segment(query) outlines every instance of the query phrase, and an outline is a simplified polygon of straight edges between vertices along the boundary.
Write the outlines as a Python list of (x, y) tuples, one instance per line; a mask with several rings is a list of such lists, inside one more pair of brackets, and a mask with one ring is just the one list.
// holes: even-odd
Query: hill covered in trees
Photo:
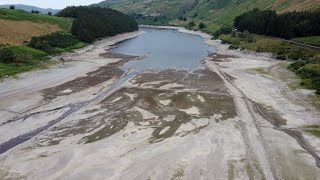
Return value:
[(71, 7), (68, 7), (59, 12), (56, 16), (75, 18), (71, 30), (72, 34), (82, 41), (90, 43), (99, 38), (116, 35), (121, 33), (130, 32), (138, 30), (138, 24), (130, 17), (118, 11), (112, 9), (106, 8), (96, 7), (80, 6), (76, 7), (75, 6)]
[(118, 11), (106, 8), (94, 7), (69, 7), (57, 14), (61, 17), (31, 13), (23, 10), (7, 9), (0, 9), (0, 24), (4, 25), (0, 30), (0, 78), (4, 76), (10, 75), (46, 66), (44, 62), (50, 58), (49, 56), (71, 51), (74, 49), (80, 48), (88, 44), (83, 42), (92, 42), (97, 39), (122, 33), (134, 31), (138, 29), (137, 23), (130, 17)]
[(225, 24), (232, 25), (234, 18), (247, 11), (257, 8), (264, 10), (270, 9), (280, 13), (295, 11), (300, 11), (316, 9), (320, 7), (320, 1), (310, 0), (236, 0), (172, 0), (168, 1), (158, 0), (106, 0), (96, 5), (103, 7), (110, 7), (119, 10), (128, 14), (132, 13), (141, 14), (144, 16), (161, 17), (166, 17), (172, 23), (178, 23), (171, 20), (181, 17), (187, 17), (187, 19), (200, 20), (204, 22), (208, 21), (217, 23), (218, 24)]
[(253, 33), (278, 37), (290, 39), (295, 37), (316, 36), (320, 35), (320, 10), (311, 11), (295, 12), (291, 12), (280, 14), (278, 14), (274, 11), (270, 10), (266, 10), (262, 11), (258, 9), (253, 10), (245, 13), (235, 18), (234, 25), (239, 31), (243, 31), (247, 30)]

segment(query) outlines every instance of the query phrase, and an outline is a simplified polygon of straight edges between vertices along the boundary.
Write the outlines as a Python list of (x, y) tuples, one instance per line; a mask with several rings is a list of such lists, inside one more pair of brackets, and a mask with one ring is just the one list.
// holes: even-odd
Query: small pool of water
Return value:
[(144, 34), (135, 38), (120, 42), (116, 46), (112, 51), (118, 53), (130, 55), (146, 56), (143, 60), (131, 61), (125, 64), (122, 68), (138, 71), (153, 70), (157, 71), (167, 69), (184, 69), (189, 71), (193, 71), (197, 69), (202, 68), (201, 60), (205, 58), (209, 52), (213, 52), (214, 48), (205, 44), (204, 39), (200, 36), (195, 35), (186, 33), (182, 33), (176, 30), (170, 29), (140, 28), (140, 30), (145, 32)]

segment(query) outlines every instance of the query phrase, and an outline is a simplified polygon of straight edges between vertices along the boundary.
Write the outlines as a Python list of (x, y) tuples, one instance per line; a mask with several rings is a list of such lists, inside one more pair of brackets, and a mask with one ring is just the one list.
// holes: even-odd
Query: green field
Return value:
[(320, 47), (320, 36), (313, 36), (311, 37), (307, 37), (297, 38), (291, 39), (294, 41), (306, 44), (315, 46)]
[(73, 21), (72, 19), (60, 17), (52, 16), (41, 14), (35, 14), (21, 10), (13, 10), (0, 8), (0, 19), (3, 19), (17, 21), (28, 21), (40, 23), (42, 22), (52, 24), (56, 24), (63, 30), (69, 32)]
[(50, 53), (40, 50), (35, 49), (24, 45), (17, 46), (13, 46), (9, 47), (14, 53), (16, 57), (19, 57), (24, 60), (23, 62), (7, 63), (0, 63), (0, 78), (4, 77), (5, 76), (10, 76), (15, 75), (19, 73), (28, 71), (32, 70), (45, 68), (56, 63), (54, 62), (47, 61), (50, 59), (48, 55), (57, 54), (68, 52), (71, 52), (72, 50), (81, 48), (87, 45), (87, 43), (80, 42), (78, 43), (73, 45), (69, 47), (63, 48), (54, 48), (54, 52)]

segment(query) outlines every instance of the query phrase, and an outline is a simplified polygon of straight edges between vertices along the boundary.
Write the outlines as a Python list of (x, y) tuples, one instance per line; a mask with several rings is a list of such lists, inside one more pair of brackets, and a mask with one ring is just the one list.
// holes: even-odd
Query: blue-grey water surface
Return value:
[(214, 48), (205, 44), (204, 39), (200, 36), (186, 33), (182, 33), (176, 30), (170, 29), (140, 28), (140, 30), (145, 32), (144, 34), (135, 38), (131, 39), (118, 43), (112, 51), (116, 53), (131, 55), (136, 55), (140, 56), (145, 55), (147, 57), (142, 60), (132, 61), (125, 64), (122, 68), (127, 69), (134, 69), (138, 71), (151, 70), (178, 69), (185, 69), (191, 71), (201, 68), (202, 66), (200, 62), (207, 56), (208, 52), (213, 52)]

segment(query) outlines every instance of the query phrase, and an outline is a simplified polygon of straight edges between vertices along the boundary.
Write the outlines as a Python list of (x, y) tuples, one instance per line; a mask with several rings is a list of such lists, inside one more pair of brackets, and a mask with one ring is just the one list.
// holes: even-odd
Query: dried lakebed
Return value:
[[(73, 60), (65, 65), (59, 65), (52, 70), (28, 74), (18, 80), (6, 80), (0, 87), (0, 154), (0, 179), (196, 179), (320, 179), (319, 161), (320, 139), (312, 132), (319, 131), (319, 113), (306, 100), (306, 95), (297, 90), (290, 90), (283, 78), (292, 79), (291, 74), (278, 62), (266, 56), (227, 50), (226, 46), (220, 44), (204, 34), (193, 35), (182, 30), (142, 28), (143, 33), (138, 32), (107, 39), (68, 55), (64, 58)], [(264, 69), (264, 73), (257, 73), (256, 68)], [(32, 87), (22, 90), (25, 84)], [(43, 88), (37, 88), (39, 83), (43, 84)], [(63, 75), (57, 77), (57, 71)]]

